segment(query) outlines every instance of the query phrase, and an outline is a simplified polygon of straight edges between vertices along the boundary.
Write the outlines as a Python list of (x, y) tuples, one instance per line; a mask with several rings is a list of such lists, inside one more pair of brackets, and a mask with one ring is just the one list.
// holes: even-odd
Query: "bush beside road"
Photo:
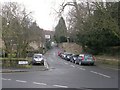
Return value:
[[(2, 62), (2, 68), (31, 68), (31, 65), (29, 63), (30, 63), (30, 59), (24, 58), (0, 58), (0, 59)], [(21, 61), (25, 61), (26, 64), (20, 64), (18, 63)], [(26, 62), (27, 62), (27, 63), (26, 63)]]

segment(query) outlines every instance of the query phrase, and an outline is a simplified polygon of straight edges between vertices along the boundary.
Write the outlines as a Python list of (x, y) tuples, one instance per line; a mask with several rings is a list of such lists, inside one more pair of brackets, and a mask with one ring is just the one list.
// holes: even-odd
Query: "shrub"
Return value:
[[(10, 58), (12, 59), (8, 58), (1, 58), (0, 60), (2, 60), (2, 68), (28, 68), (29, 67), (30, 69), (31, 65), (29, 65), (30, 61), (31, 63), (31, 60), (24, 58)], [(19, 66), (18, 61), (29, 61), (27, 62), (29, 63), (25, 65), (20, 65)]]
[(61, 36), (60, 39), (60, 43), (65, 42), (67, 42), (67, 38), (65, 36)]

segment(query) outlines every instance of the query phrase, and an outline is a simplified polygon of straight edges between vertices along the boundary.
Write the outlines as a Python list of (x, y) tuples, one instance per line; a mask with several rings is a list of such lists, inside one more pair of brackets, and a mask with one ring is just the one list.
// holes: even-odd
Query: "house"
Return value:
[(48, 30), (44, 30), (43, 33), (44, 31), (44, 35), (45, 39), (49, 39), (53, 40), (54, 34), (56, 32)]

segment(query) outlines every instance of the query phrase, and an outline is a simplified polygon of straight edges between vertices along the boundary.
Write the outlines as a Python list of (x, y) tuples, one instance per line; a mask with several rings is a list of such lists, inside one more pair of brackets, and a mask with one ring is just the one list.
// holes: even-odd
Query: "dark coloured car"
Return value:
[(95, 59), (93, 55), (91, 54), (80, 54), (79, 56), (80, 60), (79, 58), (79, 64), (81, 65), (85, 64), (94, 65), (95, 61)]
[(74, 62), (75, 64), (79, 64), (80, 60), (82, 60), (82, 57), (78, 55), (77, 56), (77, 57)]
[(70, 60), (71, 62), (75, 63), (76, 60), (78, 60), (78, 56), (80, 55), (73, 54)]
[(62, 52), (61, 58), (67, 60), (67, 56), (71, 55), (71, 53), (65, 52), (63, 54)]
[(73, 54), (66, 54), (65, 60), (70, 61), (71, 58)]

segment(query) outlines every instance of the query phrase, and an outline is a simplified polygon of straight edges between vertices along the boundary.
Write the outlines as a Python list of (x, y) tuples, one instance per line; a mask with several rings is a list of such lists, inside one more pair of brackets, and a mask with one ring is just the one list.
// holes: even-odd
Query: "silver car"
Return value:
[(34, 54), (32, 58), (32, 64), (39, 64), (44, 65), (44, 58), (42, 54)]

